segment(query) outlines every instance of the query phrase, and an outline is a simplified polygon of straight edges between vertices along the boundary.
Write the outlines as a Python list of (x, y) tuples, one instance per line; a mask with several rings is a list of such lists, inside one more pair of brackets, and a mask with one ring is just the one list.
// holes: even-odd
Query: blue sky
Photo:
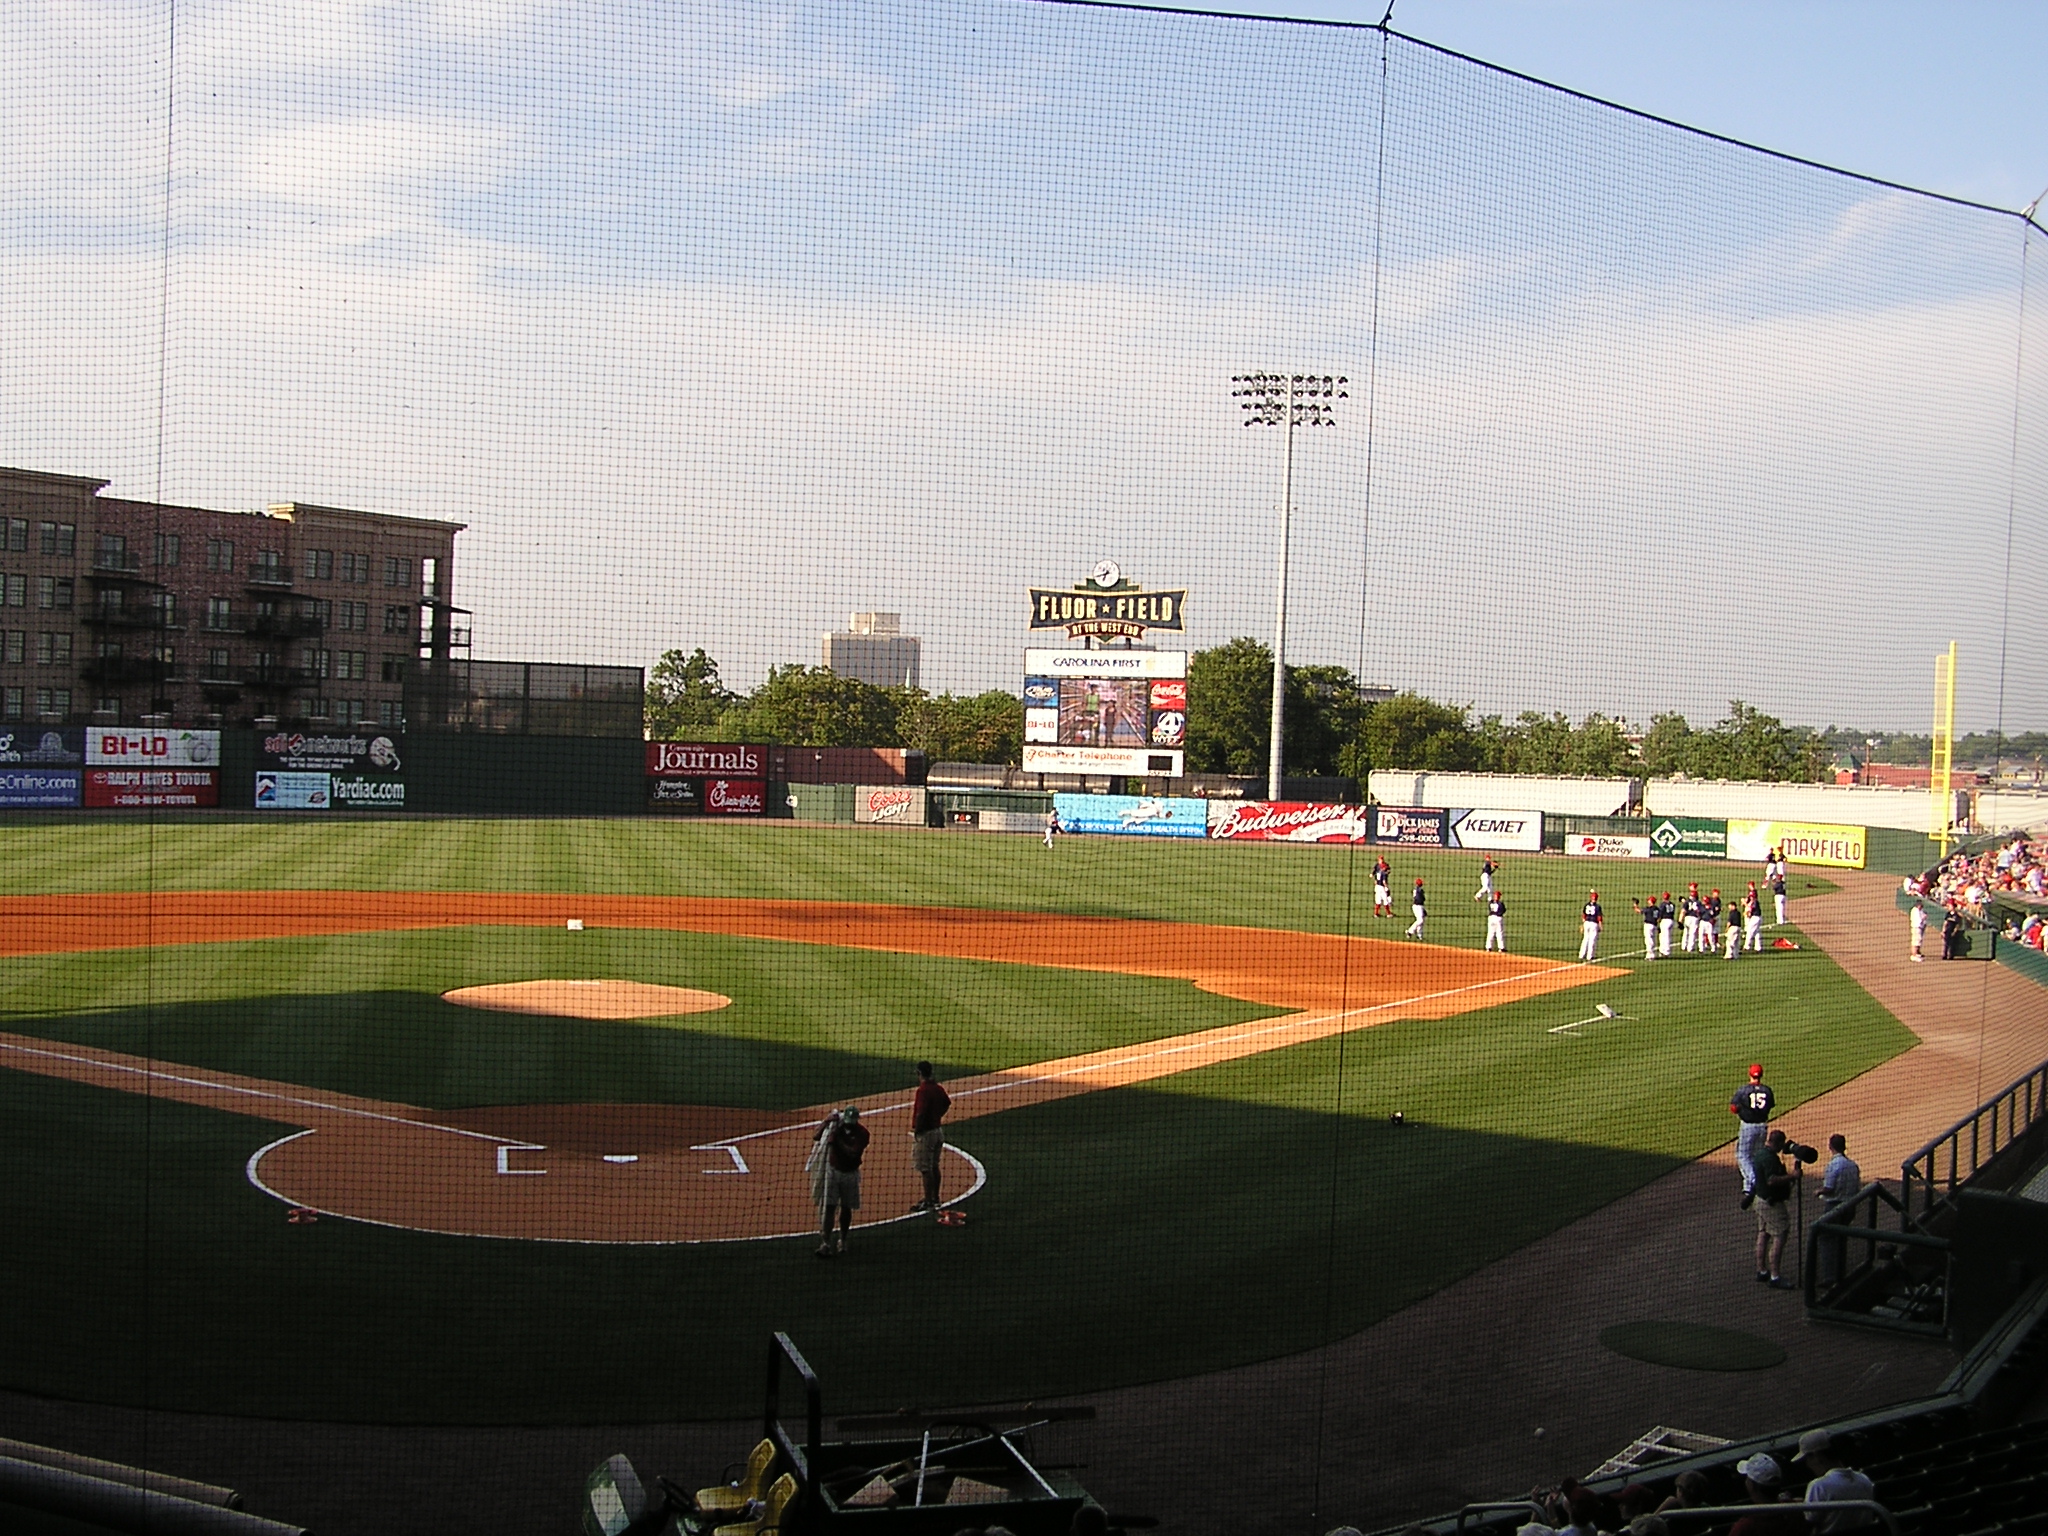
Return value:
[[(268, 0), (181, 5), (174, 72), (164, 6), (0, 0), (0, 87), (21, 107), (0, 130), (0, 461), (112, 478), (118, 492), (234, 508), (294, 499), (464, 520), (455, 586), (477, 614), (478, 655), (648, 664), (664, 647), (705, 645), (745, 685), (776, 661), (816, 660), (819, 634), (854, 609), (896, 609), (927, 642), (927, 682), (960, 689), (1017, 684), (1026, 586), (1068, 581), (1107, 554), (1147, 584), (1189, 588), (1191, 644), (1269, 633), (1282, 442), (1235, 426), (1228, 375), (1261, 366), (1346, 372), (1358, 386), (1338, 425), (1297, 452), (1290, 655), (1491, 709), (1714, 716), (1736, 695), (1797, 720), (1905, 727), (1926, 717), (1932, 652), (1962, 627), (1965, 719), (1996, 718), (2001, 647), (2008, 725), (2048, 722), (2043, 638), (2001, 620), (2009, 513), (2017, 571), (2041, 568), (2048, 455), (2048, 306), (2036, 290), (2033, 362), (2017, 356), (2019, 225), (1705, 143), (1361, 30), (1001, 1), (572, 8), (527, 0), (294, 7)], [(1721, 131), (2010, 206), (2048, 162), (2041, 126), (1994, 72), (2030, 55), (2044, 27), (2023, 12), (1971, 11), (1931, 41), (1883, 9), (1405, 3), (1396, 23), (1418, 36)]]

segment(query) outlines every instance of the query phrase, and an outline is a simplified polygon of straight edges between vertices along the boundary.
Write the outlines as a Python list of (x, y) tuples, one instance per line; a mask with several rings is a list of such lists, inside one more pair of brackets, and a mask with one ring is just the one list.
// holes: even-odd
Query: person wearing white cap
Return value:
[[(1751, 1504), (1779, 1507), (1784, 1499), (1784, 1473), (1776, 1459), (1761, 1451), (1739, 1462), (1735, 1471), (1745, 1479), (1745, 1490)], [(1768, 1533), (1793, 1531), (1796, 1525), (1783, 1519), (1781, 1514), (1760, 1512), (1738, 1519), (1731, 1531), (1731, 1536), (1764, 1536)]]
[[(1796, 1460), (1817, 1475), (1806, 1485), (1805, 1502), (1810, 1506), (1845, 1500), (1869, 1500), (1875, 1497), (1873, 1481), (1864, 1473), (1849, 1467), (1835, 1455), (1829, 1431), (1817, 1428), (1801, 1435)], [(1843, 1510), (1817, 1517), (1811, 1511), (1808, 1517), (1817, 1533), (1832, 1533), (1861, 1529), (1878, 1523), (1874, 1510)]]

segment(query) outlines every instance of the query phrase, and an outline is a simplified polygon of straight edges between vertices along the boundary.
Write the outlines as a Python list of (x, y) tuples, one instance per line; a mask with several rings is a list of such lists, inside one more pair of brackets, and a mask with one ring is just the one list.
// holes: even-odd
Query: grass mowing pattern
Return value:
[[(153, 1406), (258, 1415), (410, 1422), (567, 1422), (750, 1413), (763, 1334), (786, 1327), (833, 1382), (833, 1411), (1082, 1391), (1268, 1358), (1351, 1333), (1728, 1138), (1726, 1099), (1747, 1060), (1765, 1059), (1784, 1103), (1797, 1103), (1903, 1049), (1912, 1038), (1817, 950), (1742, 960), (1672, 960), (1577, 991), (1433, 1021), (1395, 1021), (1346, 1038), (1328, 1041), (963, 1124), (956, 1138), (991, 1170), (964, 1230), (914, 1223), (859, 1233), (848, 1260), (818, 1264), (802, 1240), (634, 1249), (463, 1240), (331, 1221), (295, 1228), (240, 1176), (244, 1159), (282, 1130), (239, 1116), (159, 1101), (146, 1144), (139, 1098), (0, 1072), (0, 1150), (36, 1176), (0, 1183), (1, 1382), (28, 1391), (136, 1403), (147, 1363)], [(902, 1082), (905, 1062), (925, 1052), (964, 1072), (1254, 1016), (1259, 1010), (1174, 983), (703, 936), (481, 929), (160, 949), (147, 974), (133, 954), (31, 957), (0, 964), (9, 1028), (432, 1105), (615, 1098), (783, 1106)], [(653, 890), (751, 883), (708, 893), (947, 902), (1238, 922), (1342, 930), (1348, 853), (1322, 849), (1151, 846), (1075, 839), (1052, 854), (1022, 839), (687, 827), (651, 829), (652, 859), (696, 849)], [(450, 889), (518, 888), (559, 849), (601, 863), (629, 823), (292, 824), (162, 828), (181, 885), (370, 884), (394, 867)], [(666, 1022), (606, 1024), (454, 1010), (434, 995), (452, 985), (558, 974), (619, 974), (728, 992), (733, 1009)], [(1678, 884), (1684, 867), (1506, 860), (1512, 938), (1554, 924), (1553, 953), (1576, 948), (1576, 906), (1592, 882), (1627, 916), (1624, 881)], [(1396, 858), (1433, 882), (1432, 940), (1480, 942), (1471, 855)], [(1635, 1018), (1548, 1034), (1603, 1001)], [(76, 856), (67, 872), (137, 879), (137, 866)], [(140, 1272), (143, 1179), (150, 1180), (150, 1273)], [(268, 862), (278, 837), (294, 845), (295, 883)], [(459, 858), (442, 868), (395, 833)], [(47, 847), (27, 853), (54, 880)]]

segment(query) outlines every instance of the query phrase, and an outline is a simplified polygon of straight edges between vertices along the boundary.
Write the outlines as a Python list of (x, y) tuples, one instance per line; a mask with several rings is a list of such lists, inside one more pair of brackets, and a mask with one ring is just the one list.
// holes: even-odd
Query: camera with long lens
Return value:
[(1819, 1150), (1810, 1145), (1802, 1144), (1788, 1140), (1783, 1149), (1784, 1153), (1799, 1164), (1817, 1164), (1821, 1159), (1822, 1155)]

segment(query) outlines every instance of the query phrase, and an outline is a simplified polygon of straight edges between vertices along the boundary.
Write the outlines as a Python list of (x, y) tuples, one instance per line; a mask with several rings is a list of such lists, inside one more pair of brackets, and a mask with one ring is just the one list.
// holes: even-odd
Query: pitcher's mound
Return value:
[(456, 989), (442, 994), (445, 1000), (465, 1007), (604, 1020), (647, 1018), (712, 1011), (730, 1006), (731, 998), (713, 992), (615, 979), (571, 980), (548, 979)]

